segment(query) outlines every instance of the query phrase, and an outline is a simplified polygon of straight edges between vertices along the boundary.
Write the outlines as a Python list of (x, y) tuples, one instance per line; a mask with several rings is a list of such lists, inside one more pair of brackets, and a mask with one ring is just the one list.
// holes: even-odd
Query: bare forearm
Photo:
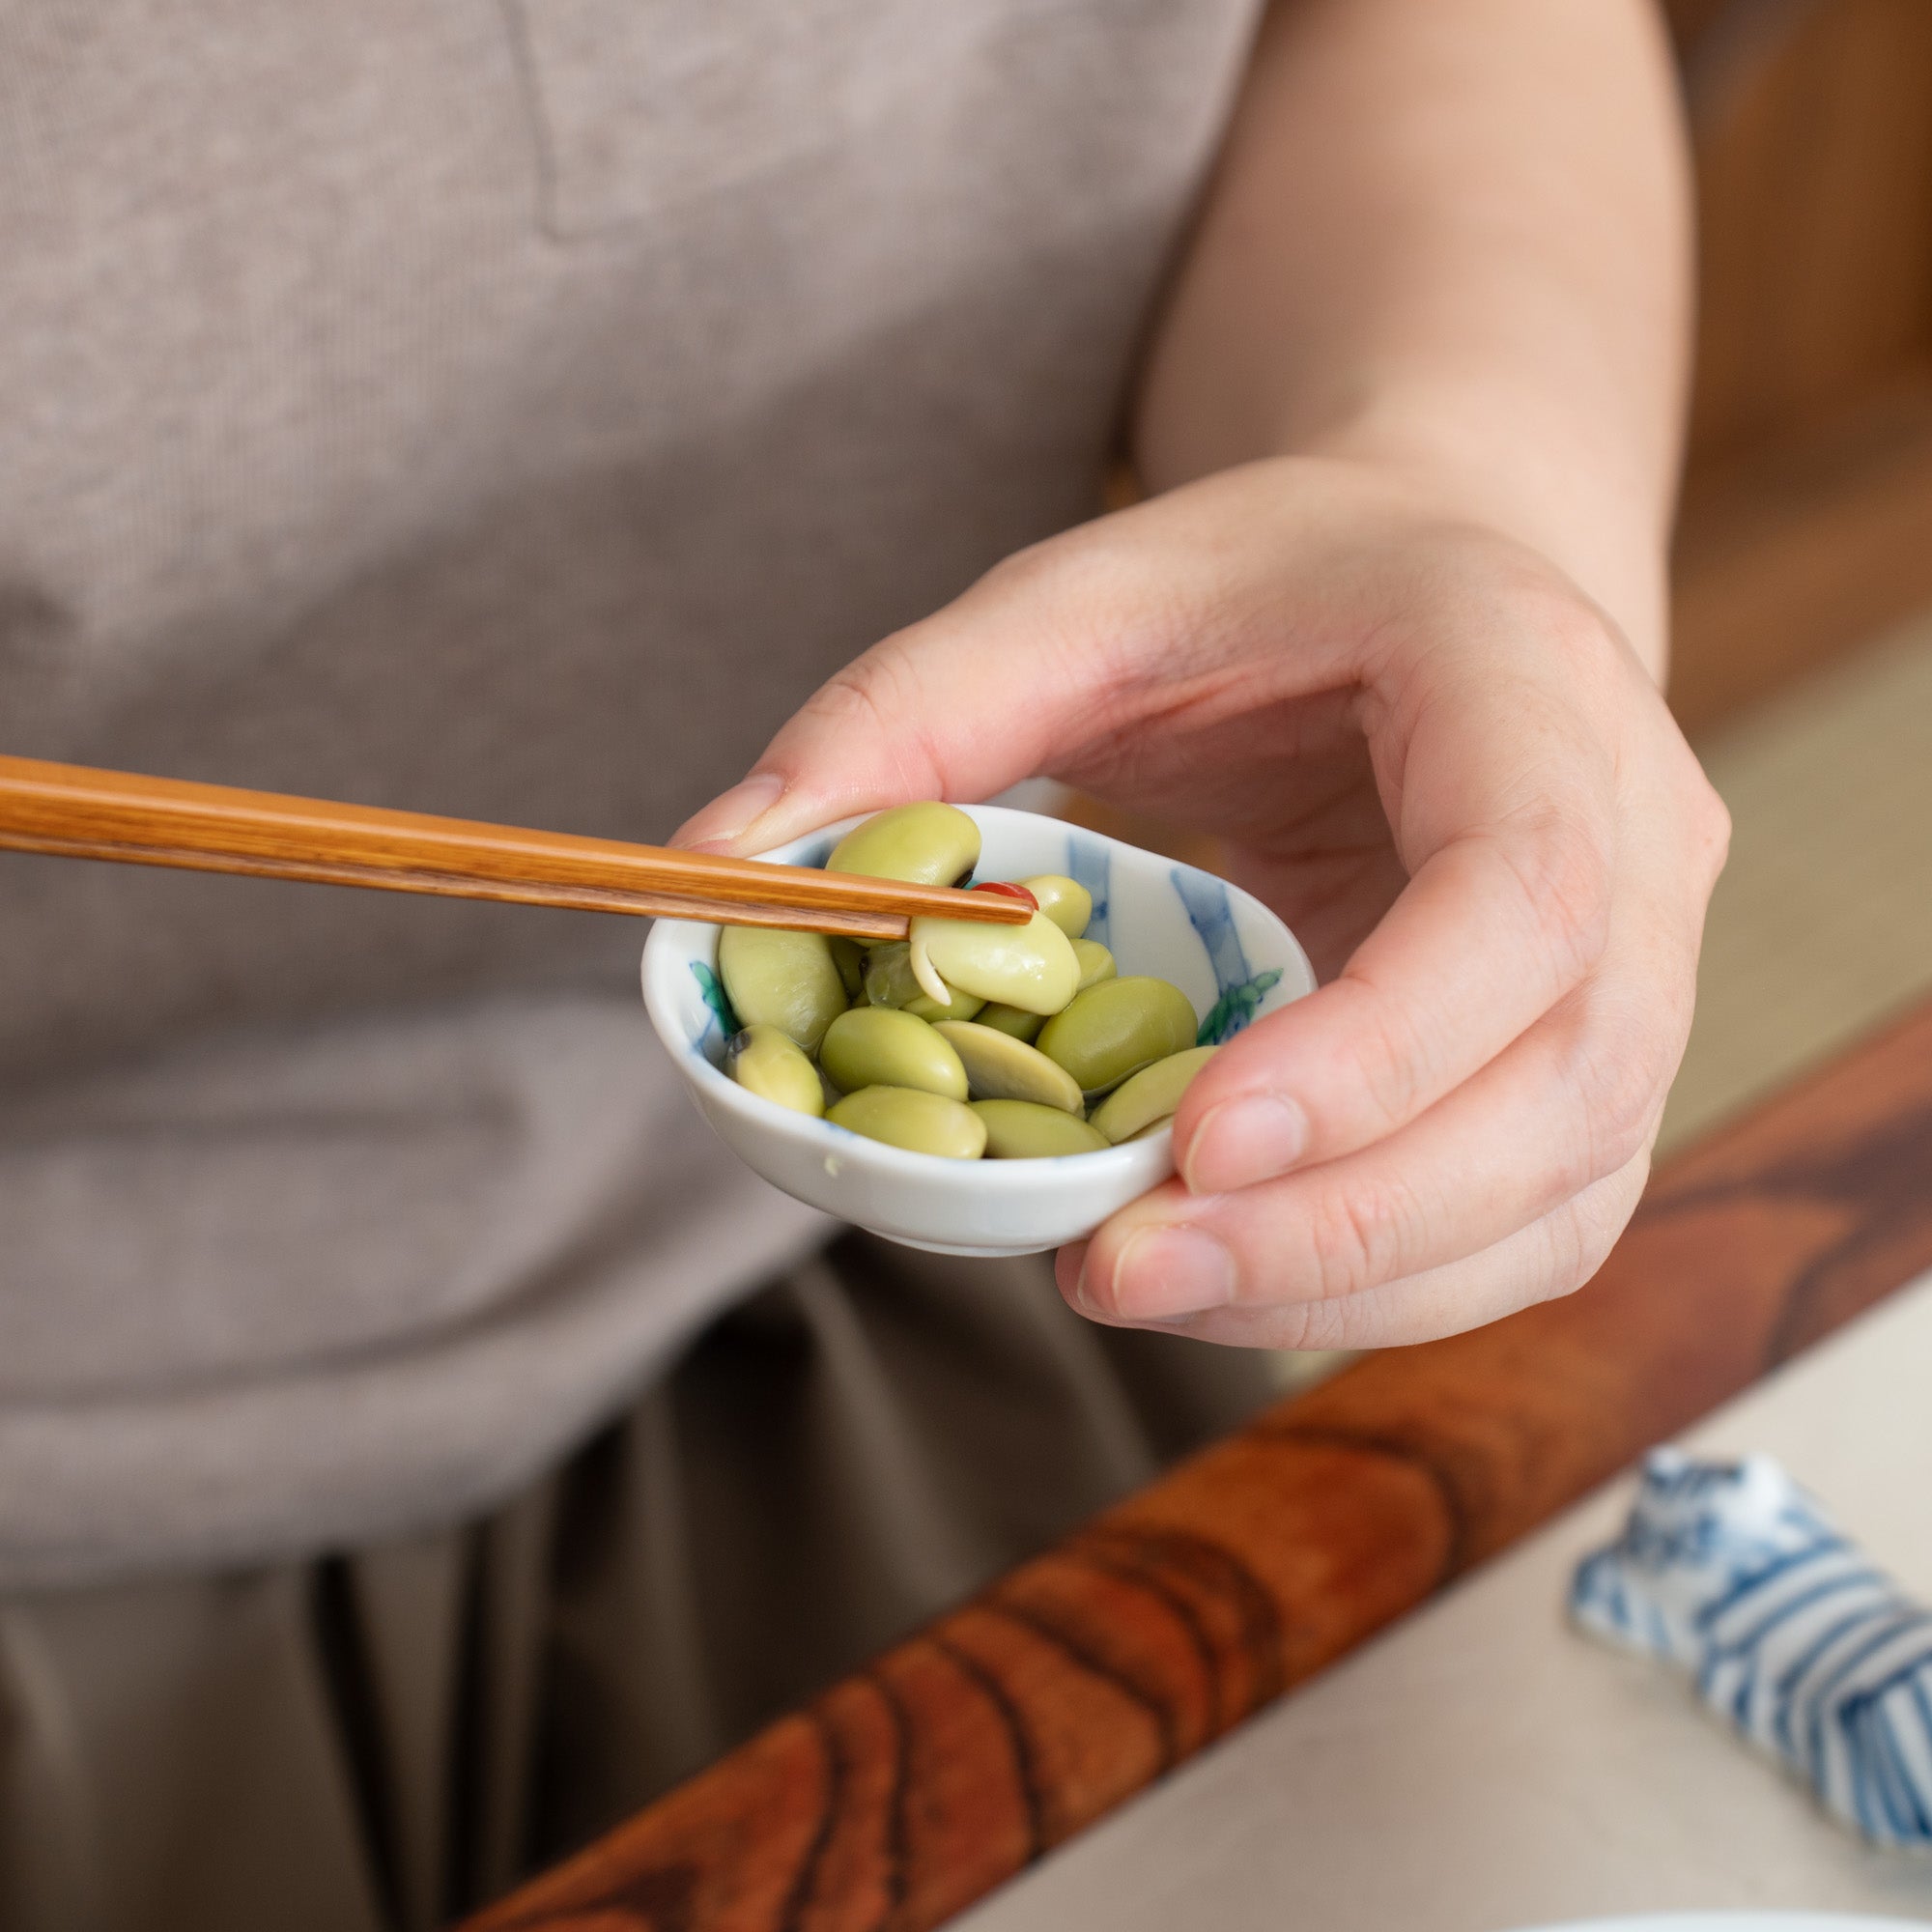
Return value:
[(1662, 30), (1646, 0), (1277, 0), (1261, 39), (1222, 165), (1151, 355), (1137, 423), (1137, 456), (1155, 490), (1260, 456), (1321, 450), (1385, 458), (1438, 484), (1464, 509), (1550, 555), (1615, 617), (1655, 671), (1664, 652), (1662, 559), (1677, 458), (1688, 331), (1688, 201), (1681, 138)]

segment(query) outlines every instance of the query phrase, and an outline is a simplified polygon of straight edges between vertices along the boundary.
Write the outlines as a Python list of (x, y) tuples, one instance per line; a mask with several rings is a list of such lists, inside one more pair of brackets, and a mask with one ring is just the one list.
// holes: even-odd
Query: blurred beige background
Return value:
[(1675, 556), (1676, 654), (1671, 699), (1735, 818), (1733, 860), (1712, 906), (1693, 1037), (1664, 1122), (1665, 1155), (1932, 989), (1932, 9), (1919, 0), (1667, 0), (1683, 57), (1698, 149), (1700, 312), (1690, 460)]
[(1698, 736), (1697, 749), (1735, 820), (1731, 862), (1714, 898), (1700, 970), (1699, 1005), (1690, 1046), (1668, 1106), (1659, 1152), (1667, 1153), (1911, 1003), (1932, 994), (1932, 614), (1928, 614), (1761, 705), (1744, 719)]

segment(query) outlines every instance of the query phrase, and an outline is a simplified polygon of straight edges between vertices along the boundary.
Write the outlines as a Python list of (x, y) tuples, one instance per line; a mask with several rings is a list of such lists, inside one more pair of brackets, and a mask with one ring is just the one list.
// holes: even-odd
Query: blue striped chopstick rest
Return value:
[(1932, 1851), (1932, 1613), (1913, 1602), (1842, 1535), (1818, 1503), (1770, 1457), (1754, 1456), (1738, 1463), (1701, 1462), (1666, 1448), (1646, 1459), (1637, 1498), (1622, 1536), (1579, 1564), (1569, 1604), (1576, 1624), (1600, 1639), (1668, 1664), (1687, 1677), (1703, 1702), (1744, 1738), (1802, 1779), (1829, 1812), (1877, 1845)]

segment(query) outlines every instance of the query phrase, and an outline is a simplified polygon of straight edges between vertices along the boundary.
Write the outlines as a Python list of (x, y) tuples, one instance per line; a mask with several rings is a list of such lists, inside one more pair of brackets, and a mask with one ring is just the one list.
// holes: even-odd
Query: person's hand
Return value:
[(1038, 545), (1000, 565), (949, 608), (876, 645), (828, 683), (781, 730), (748, 780), (698, 814), (678, 837), (713, 850), (762, 850), (842, 815), (922, 798), (979, 800), (1035, 773), (1223, 838), (1232, 875), (1281, 913), (1310, 951), (1324, 984), (1234, 1038), (1195, 1080), (1175, 1122), (1178, 1175), (1059, 1257), (1062, 1292), (1094, 1319), (1256, 1346), (1336, 1349), (1414, 1341), (1462, 1329), (1577, 1287), (1595, 1271), (1634, 1208), (1690, 1021), (1702, 916), (1725, 851), (1728, 822), (1642, 666), (1604, 614), (1548, 563), (1500, 534), (1467, 524), (1424, 485), (1351, 459), (1295, 457), (1228, 470)]

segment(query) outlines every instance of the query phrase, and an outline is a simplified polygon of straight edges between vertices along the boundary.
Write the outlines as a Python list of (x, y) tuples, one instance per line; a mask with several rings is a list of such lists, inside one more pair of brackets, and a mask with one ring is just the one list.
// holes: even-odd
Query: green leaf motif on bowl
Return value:
[(691, 971), (697, 983), (702, 997), (721, 1027), (724, 1037), (728, 1040), (740, 1031), (739, 1024), (726, 992), (715, 972), (702, 961), (692, 961)]
[(1230, 987), (1222, 993), (1200, 1025), (1197, 1036), (1197, 1045), (1218, 1045), (1246, 1027), (1255, 1015), (1266, 994), (1281, 980), (1284, 972), (1279, 968), (1268, 968), (1242, 983)]

